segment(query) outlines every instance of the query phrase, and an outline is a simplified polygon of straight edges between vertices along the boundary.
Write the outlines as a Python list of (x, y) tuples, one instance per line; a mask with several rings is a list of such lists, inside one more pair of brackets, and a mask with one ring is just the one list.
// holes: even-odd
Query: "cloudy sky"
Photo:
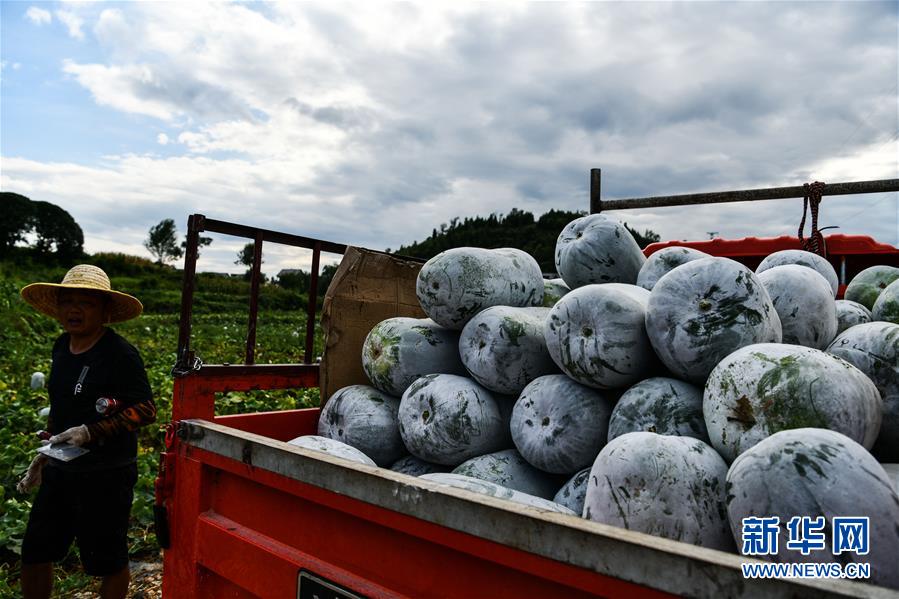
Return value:
[[(898, 3), (894, 2), (492, 3), (466, 4), (333, 3), (33, 2), (1, 2), (2, 16), (2, 189), (58, 204), (70, 212), (84, 229), (87, 251), (120, 251), (149, 256), (142, 244), (152, 224), (173, 217), (183, 233), (189, 213), (381, 249), (421, 239), (450, 218), (506, 212), (515, 207), (541, 214), (551, 209), (587, 210), (589, 168), (603, 168), (603, 197), (611, 198), (899, 177)], [(614, 213), (638, 228), (652, 228), (665, 239), (704, 239), (710, 230), (729, 237), (794, 234), (801, 215), (801, 200)], [(895, 194), (824, 198), (820, 223), (899, 245), (899, 201)], [(232, 263), (243, 240), (218, 237), (200, 261), (202, 270), (240, 270)], [(265, 271), (308, 265), (308, 257), (272, 247), (265, 253)]]

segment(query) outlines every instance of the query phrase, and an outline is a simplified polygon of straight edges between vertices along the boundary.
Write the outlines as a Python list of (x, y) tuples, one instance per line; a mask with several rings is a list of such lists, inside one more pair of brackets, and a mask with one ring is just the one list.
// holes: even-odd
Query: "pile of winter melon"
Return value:
[(743, 518), (779, 516), (783, 531), (792, 516), (825, 517), (829, 543), (832, 518), (839, 516), (870, 517), (869, 554), (819, 552), (811, 558), (784, 548), (769, 560), (870, 562), (873, 582), (899, 589), (899, 497), (882, 463), (899, 462), (899, 268), (876, 266), (859, 273), (847, 287), (844, 300), (836, 300), (839, 279), (827, 259), (796, 249), (768, 255), (755, 272), (735, 261), (683, 247), (666, 247), (646, 259), (628, 230), (613, 218), (592, 214), (569, 223), (558, 237), (555, 258), (559, 279), (545, 280), (535, 259), (516, 249), (456, 248), (440, 254), (422, 266), (416, 292), (428, 319), (390, 318), (369, 332), (360, 358), (371, 384), (341, 388), (324, 404), (316, 436), (302, 437), (291, 442), (445, 484), (666, 538), (732, 552), (741, 550)]

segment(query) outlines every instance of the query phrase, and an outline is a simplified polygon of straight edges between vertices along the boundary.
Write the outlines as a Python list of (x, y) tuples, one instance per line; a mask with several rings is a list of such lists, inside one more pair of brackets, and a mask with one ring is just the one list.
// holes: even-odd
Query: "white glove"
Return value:
[(35, 488), (40, 486), (42, 478), (42, 469), (48, 458), (42, 454), (38, 454), (32, 461), (24, 477), (17, 483), (17, 489), (21, 494), (29, 493)]
[(86, 425), (81, 425), (79, 426), (70, 428), (57, 435), (51, 437), (49, 440), (51, 444), (61, 443), (65, 442), (75, 446), (82, 446), (90, 440), (90, 434)]

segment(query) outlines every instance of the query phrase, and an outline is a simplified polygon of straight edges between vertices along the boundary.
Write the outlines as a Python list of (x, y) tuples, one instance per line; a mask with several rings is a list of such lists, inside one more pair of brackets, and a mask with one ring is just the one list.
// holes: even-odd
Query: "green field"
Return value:
[[(37, 370), (49, 374), (51, 346), (61, 331), (60, 325), (36, 312), (19, 298), (19, 288), (33, 281), (59, 281), (67, 268), (19, 260), (0, 262), (0, 400), (5, 425), (0, 430), (0, 472), (4, 473), (0, 490), (0, 597), (18, 596), (18, 557), (32, 497), (19, 494), (15, 487), (39, 445), (34, 433), (47, 425), (37, 412), (49, 404), (45, 390), (30, 390), (30, 375)], [(179, 272), (138, 259), (114, 255), (96, 255), (84, 260), (98, 263), (110, 273), (114, 288), (135, 294), (145, 303), (146, 313), (138, 319), (112, 327), (138, 348), (145, 362), (158, 410), (158, 421), (140, 432), (139, 478), (135, 492), (130, 538), (133, 557), (137, 559), (159, 552), (152, 528), (153, 483), (163, 442), (162, 429), (171, 415), (172, 369), (176, 357), (181, 276)], [(207, 364), (243, 362), (248, 310), (248, 284), (240, 278), (199, 275), (192, 346)], [(257, 334), (256, 363), (294, 363), (302, 361), (304, 339), (306, 294), (266, 284), (262, 289)], [(318, 404), (318, 390), (293, 390), (223, 395), (217, 402), (217, 412), (221, 414), (304, 407)], [(56, 594), (62, 596), (93, 583), (81, 573), (74, 547), (62, 567), (57, 569)], [(317, 326), (315, 355), (321, 354), (321, 334)]]

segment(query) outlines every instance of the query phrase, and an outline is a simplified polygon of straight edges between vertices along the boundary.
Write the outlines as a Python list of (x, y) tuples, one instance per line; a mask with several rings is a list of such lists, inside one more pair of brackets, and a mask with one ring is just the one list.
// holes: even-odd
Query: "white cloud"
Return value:
[(152, 116), (164, 120), (173, 119), (179, 108), (164, 96), (164, 83), (150, 65), (130, 65), (125, 67), (98, 65), (80, 65), (66, 58), (63, 62), (63, 71), (75, 77), (79, 84), (92, 91), (93, 97), (98, 104), (108, 106), (121, 111)]
[[(66, 5), (92, 29), (102, 51), (90, 62), (65, 61), (63, 69), (105, 109), (164, 121), (167, 133), (145, 132), (181, 155), (168, 158), (134, 155), (107, 156), (103, 164), (82, 167), (4, 158), (3, 188), (33, 189), (44, 199), (58, 201), (89, 223), (88, 235), (108, 236), (112, 223), (141, 231), (169, 216), (183, 226), (189, 212), (379, 248), (420, 240), (449, 219), (520, 208), (539, 214), (551, 209), (586, 210), (588, 169), (602, 167), (605, 198), (626, 197), (797, 184), (817, 179), (829, 182), (896, 177), (897, 85), (896, 10), (877, 3), (791, 4), (787, 9), (764, 3), (620, 3), (444, 4), (435, 8), (406, 4), (327, 5), (283, 2), (262, 6), (233, 3), (127, 3), (112, 8)], [(795, 203), (767, 203), (627, 212), (618, 216), (639, 228), (653, 228), (665, 238), (704, 238), (707, 230), (738, 236), (792, 233), (801, 217)], [(837, 224), (899, 244), (894, 197), (829, 199), (822, 206), (822, 223)], [(797, 32), (818, 32), (814, 46), (797, 42)], [(233, 259), (209, 250), (224, 271)], [(275, 255), (265, 267), (291, 266)], [(95, 201), (85, 206), (82, 189)]]
[(84, 39), (84, 34), (81, 28), (82, 28), (84, 21), (77, 13), (71, 10), (56, 10), (56, 17), (65, 24), (71, 37), (81, 40)]
[(38, 26), (51, 23), (52, 19), (52, 14), (48, 11), (31, 5), (27, 10), (24, 17), (34, 24)]

